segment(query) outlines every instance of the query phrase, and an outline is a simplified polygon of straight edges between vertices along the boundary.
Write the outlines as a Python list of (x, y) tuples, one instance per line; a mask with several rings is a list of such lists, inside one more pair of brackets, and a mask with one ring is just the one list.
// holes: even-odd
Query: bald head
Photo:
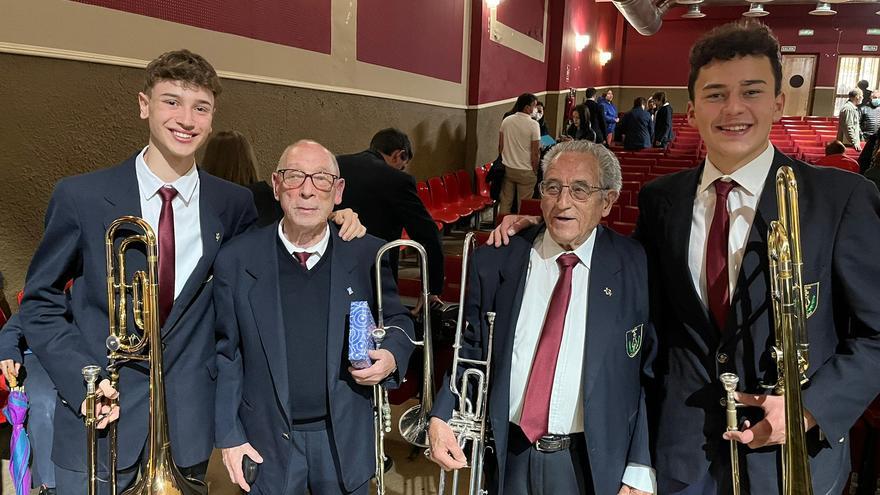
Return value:
[(322, 145), (312, 140), (304, 139), (296, 142), (286, 147), (282, 153), (277, 166), (275, 170), (288, 169), (303, 169), (295, 165), (307, 160), (326, 167), (326, 171), (338, 176), (340, 173), (338, 163), (334, 155)]

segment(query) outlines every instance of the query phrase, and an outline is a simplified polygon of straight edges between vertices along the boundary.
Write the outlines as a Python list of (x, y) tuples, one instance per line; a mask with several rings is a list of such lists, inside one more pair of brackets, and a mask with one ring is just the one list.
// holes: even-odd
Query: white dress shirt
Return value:
[(729, 296), (733, 297), (745, 248), (764, 186), (774, 158), (775, 148), (768, 143), (767, 149), (753, 160), (730, 175), (723, 175), (711, 162), (707, 156), (701, 180), (698, 186), (694, 203), (689, 245), (688, 263), (694, 285), (704, 306), (708, 309), (708, 293), (706, 275), (706, 254), (708, 246), (708, 232), (712, 224), (716, 199), (714, 181), (719, 178), (726, 181), (733, 180), (738, 184), (730, 192), (727, 199), (729, 215), (728, 258)]
[(145, 147), (136, 158), (135, 165), (140, 197), (142, 217), (153, 229), (158, 239), (159, 233), (159, 219), (162, 207), (162, 198), (157, 194), (161, 187), (170, 186), (177, 190), (177, 194), (172, 200), (172, 207), (174, 214), (175, 269), (175, 284), (174, 297), (177, 298), (203, 254), (200, 224), (199, 190), (200, 181), (195, 162), (188, 172), (170, 184), (166, 184), (151, 171), (144, 160), (144, 155), (148, 147)]
[(281, 220), (278, 227), (278, 235), (288, 253), (292, 256), (298, 252), (307, 252), (312, 254), (307, 260), (306, 265), (307, 269), (311, 270), (320, 260), (323, 256), (328, 246), (330, 235), (330, 229), (325, 224), (324, 234), (317, 244), (306, 248), (301, 247), (289, 241), (284, 234), (284, 224)]
[[(573, 268), (571, 297), (565, 321), (551, 394), (548, 427), (549, 434), (569, 434), (583, 432), (584, 419), (583, 410), (583, 366), (591, 260), (596, 236), (595, 228), (588, 239), (573, 252), (580, 260)], [(515, 330), (511, 368), (510, 386), (509, 421), (519, 424), (529, 376), (553, 290), (560, 274), (556, 259), (565, 252), (546, 232), (537, 237), (530, 252), (529, 263), (523, 297), (528, 303), (522, 305)], [(653, 468), (629, 462), (621, 482), (648, 493), (654, 493), (656, 485)]]

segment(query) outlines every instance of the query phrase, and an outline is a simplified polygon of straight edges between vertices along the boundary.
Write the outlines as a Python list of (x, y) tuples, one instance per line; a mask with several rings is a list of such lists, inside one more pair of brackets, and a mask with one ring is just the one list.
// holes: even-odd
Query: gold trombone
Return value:
[[(119, 367), (130, 361), (146, 361), (149, 365), (150, 384), (149, 417), (149, 434), (145, 460), (138, 481), (122, 495), (207, 495), (207, 487), (203, 482), (184, 477), (173, 462), (168, 435), (167, 414), (165, 400), (161, 334), (159, 317), (157, 268), (158, 264), (157, 239), (150, 225), (142, 217), (124, 216), (113, 221), (107, 230), (105, 238), (107, 270), (107, 290), (110, 334), (106, 340), (111, 386), (118, 391)], [(88, 495), (96, 494), (97, 477), (96, 432), (97, 424), (94, 408), (98, 393), (95, 386), (100, 367), (87, 365), (82, 371), (87, 383), (86, 402), (87, 406), (86, 425), (87, 431)], [(146, 270), (135, 271), (131, 283), (126, 283), (126, 254), (128, 249), (140, 245), (146, 252)], [(110, 493), (117, 494), (116, 471), (118, 449), (116, 423), (109, 430), (109, 455)], [(132, 301), (132, 317), (141, 334), (128, 332), (127, 325), (128, 318), (127, 301), (129, 296)], [(134, 229), (137, 233), (123, 237), (116, 248), (117, 231), (123, 227)]]
[[(802, 257), (800, 234), (797, 181), (791, 167), (783, 166), (778, 169), (775, 180), (778, 209), (778, 220), (771, 223), (768, 235), (768, 247), (775, 344), (770, 352), (777, 365), (777, 382), (767, 388), (773, 388), (773, 393), (784, 397), (785, 417), (785, 442), (782, 446), (782, 482), (784, 495), (812, 495), (813, 491), (804, 428), (804, 411), (801, 390), (801, 386), (809, 380), (806, 375), (809, 365), (809, 348), (806, 324), (807, 316), (802, 275)], [(736, 491), (739, 481), (738, 464), (734, 463), (733, 483)]]
[[(467, 268), (471, 250), (475, 245), (473, 232), (469, 232), (465, 237), (462, 253), (462, 265), (460, 294), (455, 336), (453, 347), (454, 351), (449, 386), (450, 390), (457, 400), (458, 408), (453, 411), (449, 424), (455, 435), (459, 446), (464, 450), (470, 443), (470, 475), (467, 494), (472, 495), (481, 495), (488, 492), (483, 488), (482, 478), (485, 453), (488, 447), (487, 440), (489, 433), (487, 425), (488, 393), (489, 389), (495, 312), (487, 312), (485, 316), (488, 324), (488, 339), (485, 360), (461, 357), (462, 335), (466, 322), (464, 313), (467, 282)], [(457, 495), (461, 468), (452, 473), (451, 493)], [(439, 495), (446, 493), (446, 471), (441, 469), (438, 490)], [(461, 378), (456, 375), (460, 364), (470, 365), (462, 372)], [(475, 396), (471, 398), (471, 389), (473, 387)]]
[[(422, 307), (423, 329), (423, 340), (415, 341), (406, 336), (414, 346), (423, 346), (423, 384), (420, 404), (413, 406), (402, 414), (399, 423), (399, 431), (406, 441), (416, 446), (427, 447), (428, 414), (433, 406), (434, 393), (433, 366), (433, 350), (430, 320), (430, 310), (427, 254), (423, 246), (415, 241), (400, 239), (384, 244), (376, 254), (375, 268), (377, 312), (377, 326), (372, 335), (378, 349), (390, 329), (395, 328), (402, 331), (399, 327), (386, 327), (384, 323), (383, 309), (381, 265), (383, 256), (388, 250), (410, 247), (416, 250), (419, 257), (422, 292), (420, 296)], [(387, 391), (380, 383), (374, 386), (374, 430), (376, 437), (375, 451), (376, 461), (376, 477), (379, 495), (385, 494), (384, 477), (384, 435), (391, 432), (391, 414)]]

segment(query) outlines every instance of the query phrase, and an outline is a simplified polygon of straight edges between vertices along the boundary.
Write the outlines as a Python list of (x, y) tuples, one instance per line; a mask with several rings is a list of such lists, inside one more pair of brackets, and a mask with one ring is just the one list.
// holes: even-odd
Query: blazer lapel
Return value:
[(175, 300), (171, 311), (163, 328), (163, 335), (173, 328), (202, 286), (209, 281), (209, 273), (225, 235), (223, 225), (220, 219), (227, 203), (221, 198), (216, 196), (216, 190), (210, 186), (206, 187), (206, 182), (211, 180), (204, 175), (200, 173), (199, 189), (200, 193), (199, 204), (199, 218), (202, 247), (202, 256), (190, 275), (180, 293)]
[(117, 218), (127, 215), (140, 217), (142, 213), (140, 199), (140, 194), (135, 167), (136, 154), (115, 168), (115, 177), (105, 190), (104, 196), (107, 203), (107, 207), (103, 219), (105, 230)]
[(277, 223), (264, 228), (257, 244), (257, 251), (263, 253), (244, 269), (255, 279), (248, 295), (253, 314), (267, 360), (277, 396), (287, 418), (290, 418), (289, 390), (285, 332), (285, 328), (281, 311), (281, 298), (279, 284), (279, 267), (278, 250), (276, 245)]
[[(348, 293), (348, 288), (352, 285), (350, 273), (355, 267), (355, 263), (358, 258), (356, 242), (343, 242), (339, 240), (337, 228), (331, 223), (330, 227), (331, 261), (331, 275), (328, 312), (327, 359), (327, 375), (328, 385), (338, 383), (339, 373), (341, 368), (342, 350), (347, 348), (345, 341), (347, 325), (346, 319), (350, 312), (352, 296)], [(332, 402), (334, 394), (329, 393), (328, 396)]]
[[(583, 382), (583, 399), (585, 409), (597, 378), (603, 375), (601, 369), (602, 363), (607, 361), (603, 355), (610, 347), (598, 343), (602, 340), (609, 338), (609, 334), (618, 335), (618, 331), (620, 307), (618, 301), (622, 302), (627, 299), (606, 295), (606, 288), (612, 289), (612, 294), (621, 288), (620, 275), (622, 264), (619, 256), (612, 246), (604, 227), (599, 226), (590, 264), (585, 339), (585, 352)], [(621, 349), (625, 342), (621, 339)]]

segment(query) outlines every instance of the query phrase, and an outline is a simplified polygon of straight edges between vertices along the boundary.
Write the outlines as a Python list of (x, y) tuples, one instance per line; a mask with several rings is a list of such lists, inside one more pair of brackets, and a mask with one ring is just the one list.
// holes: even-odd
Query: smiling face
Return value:
[(170, 162), (178, 161), (191, 163), (194, 159), (195, 152), (205, 141), (210, 134), (214, 112), (214, 95), (209, 89), (188, 85), (179, 81), (164, 80), (158, 82), (149, 90), (149, 94), (139, 93), (138, 98), (141, 118), (148, 120), (150, 131), (150, 147), (156, 149)]
[(700, 69), (694, 85), (694, 99), (688, 103), (687, 117), (690, 125), (698, 129), (708, 151), (709, 158), (721, 172), (728, 174), (748, 163), (762, 153), (767, 147), (772, 124), (781, 118), (785, 100), (783, 94), (774, 95), (774, 76), (769, 59), (764, 56), (745, 56), (726, 61), (715, 60)]
[[(573, 198), (568, 187), (564, 187), (558, 195), (554, 196), (543, 194), (541, 201), (541, 208), (547, 231), (554, 241), (566, 250), (573, 250), (585, 242), (602, 219), (610, 213), (612, 206), (618, 195), (617, 191), (593, 191), (585, 201), (578, 201)], [(554, 181), (563, 186), (568, 186), (578, 182), (588, 186), (599, 186), (601, 181), (598, 162), (594, 156), (585, 153), (569, 152), (561, 152), (547, 168), (544, 177), (544, 183)]]
[[(289, 236), (316, 231), (322, 232), (333, 207), (341, 202), (344, 186), (344, 179), (336, 179), (329, 191), (322, 191), (316, 188), (311, 178), (306, 178), (302, 184), (293, 188), (283, 182), (280, 174), (276, 172), (273, 176), (273, 185), (276, 199), (280, 202), (284, 215), (285, 227), (291, 227), (290, 232), (285, 228), (285, 233)], [(339, 177), (339, 170), (335, 167), (329, 151), (318, 143), (308, 141), (304, 141), (288, 149), (277, 168), (298, 170), (307, 174), (323, 172)]]

